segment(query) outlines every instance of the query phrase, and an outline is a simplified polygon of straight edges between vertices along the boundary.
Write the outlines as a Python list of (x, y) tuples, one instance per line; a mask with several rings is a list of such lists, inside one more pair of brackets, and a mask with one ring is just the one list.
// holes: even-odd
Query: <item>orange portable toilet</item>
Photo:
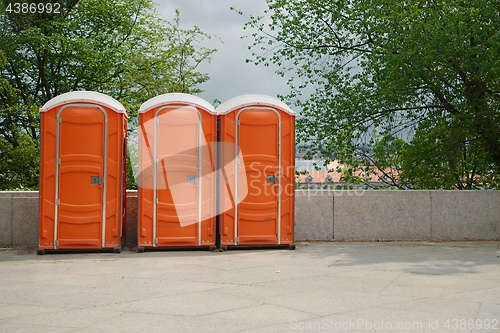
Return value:
[[(216, 111), (219, 117), (220, 167), (223, 173), (220, 200), (219, 230), (221, 247), (283, 247), (294, 249), (294, 183), (295, 171), (294, 167), (295, 113), (284, 103), (272, 97), (261, 95), (244, 95), (232, 99), (219, 106)], [(228, 163), (235, 158), (236, 163)]]
[(215, 221), (215, 161), (212, 152), (212, 144), (216, 142), (216, 114), (213, 106), (201, 98), (189, 94), (171, 93), (157, 96), (142, 104), (139, 111), (139, 166), (138, 185), (139, 201), (138, 224), (138, 253), (148, 249), (214, 249), (216, 244)]
[(124, 107), (118, 101), (101, 93), (86, 91), (76, 91), (60, 95), (47, 102), (41, 109), (40, 213), (39, 239), (38, 254), (43, 254), (47, 251), (70, 250), (110, 250), (121, 252), (123, 236), (125, 211), (125, 194), (127, 114)]

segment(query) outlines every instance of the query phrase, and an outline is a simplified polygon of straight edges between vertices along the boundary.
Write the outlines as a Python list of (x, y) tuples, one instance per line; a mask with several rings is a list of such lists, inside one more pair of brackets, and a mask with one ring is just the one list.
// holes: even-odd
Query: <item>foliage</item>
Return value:
[[(216, 50), (203, 47), (201, 43), (212, 36), (203, 32), (197, 27), (187, 30), (180, 29), (180, 15), (177, 10), (174, 22), (167, 22), (158, 17), (153, 0), (61, 0), (61, 14), (17, 14), (5, 12), (5, 7), (10, 1), (4, 0), (0, 7), (0, 123), (1, 154), (14, 157), (2, 161), (0, 172), (0, 189), (10, 189), (22, 186), (33, 189), (37, 188), (37, 183), (32, 181), (32, 176), (38, 172), (38, 165), (29, 162), (23, 173), (15, 167), (21, 162), (11, 150), (26, 145), (31, 137), (32, 149), (38, 149), (35, 143), (39, 136), (39, 120), (38, 109), (51, 98), (69, 91), (88, 90), (103, 92), (117, 99), (126, 106), (132, 124), (136, 123), (138, 106), (148, 99), (162, 93), (174, 92), (201, 93), (199, 85), (209, 79), (208, 75), (196, 71), (196, 67), (202, 62), (207, 61)], [(12, 181), (11, 174), (16, 174), (27, 182), (19, 183)], [(36, 151), (29, 151), (35, 162)]]
[(284, 98), (303, 110), (297, 124), (297, 136), (300, 141), (309, 145), (311, 152), (320, 151), (324, 157), (337, 159), (351, 167), (343, 171), (346, 180), (360, 182), (373, 173), (389, 186), (400, 188), (440, 188), (453, 189), (497, 188), (500, 169), (500, 32), (500, 2), (489, 0), (418, 0), (408, 1), (374, 0), (361, 1), (349, 0), (300, 0), (296, 1), (267, 0), (269, 8), (264, 16), (250, 18), (244, 29), (252, 30), (254, 57), (250, 61), (267, 66), (274, 64), (282, 76), (289, 75), (290, 94)]
[(3, 137), (0, 136), (0, 171), (0, 190), (9, 189), (29, 190), (38, 186), (39, 151), (39, 147), (38, 142), (25, 133), (19, 132), (15, 134), (17, 146), (14, 146)]

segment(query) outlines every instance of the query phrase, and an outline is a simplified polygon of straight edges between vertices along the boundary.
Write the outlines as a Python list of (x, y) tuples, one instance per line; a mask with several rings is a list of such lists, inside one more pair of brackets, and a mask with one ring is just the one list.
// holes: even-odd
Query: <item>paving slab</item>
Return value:
[(268, 250), (209, 252), (153, 252), (139, 253), (125, 251), (120, 254), (99, 253), (59, 254), (36, 256), (34, 249), (17, 248), (0, 250), (0, 332), (146, 332), (260, 332), (470, 332), (500, 332), (500, 241), (482, 242), (298, 242), (296, 250)]

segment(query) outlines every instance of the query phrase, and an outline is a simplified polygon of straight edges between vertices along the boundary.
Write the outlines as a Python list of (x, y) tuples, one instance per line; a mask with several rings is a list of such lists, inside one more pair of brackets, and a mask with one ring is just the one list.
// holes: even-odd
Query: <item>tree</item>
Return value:
[[(3, 0), (0, 7), (0, 158), (2, 165), (0, 172), (0, 189), (38, 188), (38, 166), (39, 108), (50, 99), (65, 92), (77, 90), (91, 90), (106, 93), (122, 102), (127, 108), (131, 123), (136, 122), (138, 105), (160, 93), (175, 92), (200, 93), (199, 85), (209, 79), (208, 75), (198, 72), (197, 67), (201, 62), (208, 61), (216, 50), (203, 47), (201, 43), (212, 36), (201, 31), (198, 27), (188, 30), (181, 29), (179, 25), (180, 15), (178, 11), (172, 23), (160, 19), (152, 0), (61, 0), (59, 14), (43, 12), (15, 13), (11, 1)], [(22, 154), (16, 153), (17, 149), (23, 149)], [(37, 1), (24, 1), (35, 5)]]
[[(402, 1), (378, 0), (357, 1), (351, 0), (300, 0), (296, 1), (268, 0), (267, 17), (250, 17), (244, 28), (253, 30), (253, 61), (257, 64), (278, 66), (278, 74), (290, 75), (290, 94), (284, 98), (303, 110), (297, 124), (298, 139), (309, 144), (311, 151), (320, 151), (325, 157), (332, 156), (366, 174), (377, 173), (386, 185), (402, 188), (498, 188), (500, 173), (500, 57), (500, 2), (488, 0), (424, 0)], [(372, 148), (369, 153), (359, 148), (367, 144)]]

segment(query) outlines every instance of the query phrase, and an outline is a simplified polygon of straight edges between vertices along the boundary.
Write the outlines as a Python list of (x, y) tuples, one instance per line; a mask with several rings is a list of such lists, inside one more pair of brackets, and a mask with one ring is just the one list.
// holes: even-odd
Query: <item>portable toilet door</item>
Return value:
[(40, 213), (39, 240), (38, 253), (43, 255), (46, 251), (69, 250), (108, 250), (121, 251), (123, 236), (125, 212), (125, 191), (127, 115), (124, 107), (118, 101), (101, 93), (86, 91), (76, 91), (60, 95), (47, 102), (41, 109)]
[[(222, 248), (234, 246), (243, 247), (260, 247), (264, 246), (294, 248), (294, 184), (295, 171), (294, 167), (295, 113), (284, 103), (272, 97), (261, 95), (244, 95), (232, 99), (219, 106), (216, 111), (219, 117), (219, 133), (221, 163), (220, 167), (224, 174), (222, 178), (221, 205), (219, 218), (220, 242)], [(235, 157), (236, 163), (228, 163)]]
[(217, 118), (213, 106), (201, 98), (189, 94), (171, 93), (157, 96), (144, 103), (139, 109), (139, 168), (138, 185), (139, 201), (138, 224), (138, 253), (148, 249), (166, 249), (185, 248), (211, 249), (215, 248), (215, 196), (215, 162), (211, 147), (216, 141), (216, 124)]

